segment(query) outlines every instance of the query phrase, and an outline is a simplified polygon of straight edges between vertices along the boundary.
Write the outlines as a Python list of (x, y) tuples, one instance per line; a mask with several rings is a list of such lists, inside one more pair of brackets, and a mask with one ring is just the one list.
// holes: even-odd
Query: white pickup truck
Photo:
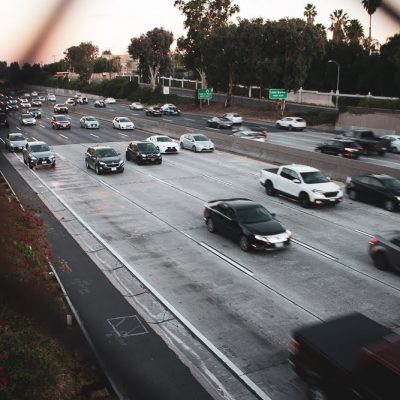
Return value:
[(330, 178), (317, 169), (308, 166), (292, 164), (293, 165), (285, 165), (278, 168), (268, 169), (261, 170), (260, 177), (260, 182), (265, 188), (267, 194), (273, 196), (277, 194), (281, 194), (299, 201), (302, 206), (306, 208), (312, 205), (330, 204), (334, 205), (342, 201), (343, 197), (343, 193), (339, 186), (332, 182)]

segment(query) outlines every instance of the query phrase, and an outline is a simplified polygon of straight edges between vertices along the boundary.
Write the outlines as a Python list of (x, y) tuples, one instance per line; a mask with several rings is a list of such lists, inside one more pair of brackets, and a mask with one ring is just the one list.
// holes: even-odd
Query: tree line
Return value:
[[(331, 25), (327, 28), (320, 24), (314, 24), (317, 13), (316, 7), (310, 3), (304, 7), (304, 18), (286, 18), (275, 21), (261, 18), (232, 20), (241, 9), (230, 0), (175, 0), (174, 5), (183, 13), (186, 35), (177, 39), (177, 49), (170, 51), (174, 40), (173, 33), (160, 26), (131, 39), (127, 49), (132, 58), (138, 60), (138, 71), (154, 90), (158, 75), (173, 73), (177, 65), (183, 70), (191, 71), (196, 79), (200, 79), (202, 87), (212, 87), (216, 90), (228, 93), (225, 105), (229, 105), (234, 85), (257, 86), (264, 88), (282, 88), (295, 91), (300, 88), (313, 90), (328, 91), (336, 89), (337, 65), (340, 64), (340, 92), (395, 96), (400, 95), (400, 34), (396, 34), (381, 46), (372, 36), (372, 16), (381, 4), (381, 0), (365, 0), (361, 2), (370, 17), (370, 23), (367, 37), (360, 22), (341, 10), (334, 10), (330, 15)], [(77, 46), (72, 46), (65, 51), (63, 60), (43, 66), (25, 64), (20, 71), (18, 64), (13, 63), (9, 66), (0, 62), (0, 77), (8, 76), (12, 81), (18, 76), (25, 80), (31, 71), (31, 80), (40, 80), (43, 74), (63, 70), (69, 70), (78, 73), (83, 82), (89, 81), (93, 72), (119, 72), (121, 68), (120, 60), (105, 51), (99, 58), (98, 47), (89, 42), (84, 42)], [(332, 32), (332, 39), (328, 39), (328, 32)]]

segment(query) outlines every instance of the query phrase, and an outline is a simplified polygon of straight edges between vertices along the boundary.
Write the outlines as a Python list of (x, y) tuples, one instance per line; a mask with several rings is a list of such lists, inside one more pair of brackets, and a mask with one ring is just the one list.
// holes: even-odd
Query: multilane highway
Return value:
[[(271, 166), (263, 162), (221, 152), (202, 154), (185, 151), (175, 155), (164, 155), (162, 165), (140, 166), (126, 161), (124, 174), (98, 175), (84, 166), (84, 153), (89, 143), (108, 143), (124, 155), (128, 141), (147, 138), (150, 134), (139, 129), (132, 131), (116, 131), (107, 121), (118, 115), (131, 117), (139, 128), (146, 117), (141, 113), (128, 110), (126, 105), (111, 105), (102, 111), (89, 106), (77, 106), (71, 114), (72, 130), (52, 131), (49, 121), (53, 111), (47, 106), (43, 106), (43, 116), (36, 127), (21, 127), (30, 140), (46, 140), (56, 152), (57, 164), (56, 169), (31, 171), (24, 165), (20, 154), (7, 154), (9, 161), (61, 221), (65, 216), (66, 210), (57, 206), (61, 202), (76, 218), (65, 218), (64, 225), (118, 288), (133, 295), (137, 286), (130, 270), (141, 276), (176, 310), (249, 379), (269, 398), (276, 400), (305, 399), (304, 388), (287, 363), (290, 332), (300, 326), (352, 311), (359, 311), (393, 329), (399, 329), (400, 275), (374, 269), (367, 253), (368, 240), (375, 232), (398, 228), (399, 214), (346, 199), (337, 207), (302, 209), (298, 204), (279, 197), (268, 198), (258, 181), (259, 170)], [(217, 234), (209, 234), (202, 219), (203, 205), (208, 199), (246, 197), (259, 202), (272, 212), (293, 234), (293, 244), (286, 250), (266, 253), (243, 253), (238, 245)], [(270, 142), (292, 143), (294, 135), (301, 146), (311, 148), (324, 134), (316, 132), (292, 133), (282, 131), (269, 133)], [(184, 124), (189, 130), (205, 126), (205, 116), (183, 115), (163, 118), (170, 123), (170, 132), (174, 136), (174, 124)], [(212, 360), (193, 357), (206, 375), (212, 371), (217, 386), (224, 387), (226, 370), (215, 366)], [(100, 130), (80, 129), (78, 113), (100, 116)], [(182, 352), (194, 352), (181, 342), (166, 328), (161, 334)], [(232, 398), (251, 399), (253, 395), (245, 391), (226, 389)], [(153, 318), (153, 307), (143, 302), (142, 310)], [(384, 161), (399, 165), (396, 156), (388, 154)], [(15, 118), (11, 117), (9, 131), (18, 131)], [(127, 264), (116, 269), (115, 255)], [(93, 245), (99, 239), (106, 247)], [(90, 232), (95, 232), (97, 239)]]

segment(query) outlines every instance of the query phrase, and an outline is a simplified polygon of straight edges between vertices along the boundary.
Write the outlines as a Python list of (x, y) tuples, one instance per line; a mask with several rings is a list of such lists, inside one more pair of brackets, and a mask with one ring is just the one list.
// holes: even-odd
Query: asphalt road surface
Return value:
[[(91, 256), (114, 284), (134, 296), (137, 288), (132, 273), (143, 279), (237, 368), (268, 398), (275, 400), (304, 399), (304, 388), (287, 363), (290, 332), (302, 325), (352, 311), (359, 311), (393, 329), (399, 328), (400, 278), (398, 274), (376, 270), (367, 255), (368, 237), (379, 231), (398, 228), (399, 214), (346, 199), (337, 207), (304, 209), (297, 204), (282, 198), (268, 198), (258, 181), (259, 170), (269, 166), (262, 162), (217, 151), (208, 155), (183, 151), (179, 154), (163, 156), (163, 165), (141, 166), (126, 161), (124, 173), (98, 176), (84, 166), (84, 153), (89, 143), (108, 143), (124, 155), (128, 141), (149, 136), (144, 130), (121, 131), (113, 130), (109, 121), (115, 116), (130, 116), (138, 128), (147, 117), (140, 112), (130, 111), (126, 105), (111, 105), (102, 111), (89, 106), (77, 106), (72, 114), (72, 131), (58, 131), (50, 129), (51, 108), (43, 107), (43, 117), (37, 126), (21, 129), (32, 140), (45, 140), (55, 149), (58, 166), (53, 170), (30, 171), (22, 162), (20, 154), (7, 154), (8, 160), (50, 208), (56, 210), (59, 200), (79, 218), (63, 224), (82, 247), (87, 249), (93, 233), (102, 244), (101, 248), (92, 249)], [(243, 253), (237, 244), (207, 231), (202, 216), (204, 202), (212, 199), (246, 197), (259, 202), (276, 214), (282, 223), (293, 232), (294, 241), (289, 249), (269, 253)], [(191, 354), (190, 362), (200, 364), (205, 376), (211, 371), (219, 388), (224, 387), (226, 369), (215, 366), (212, 358), (202, 358), (201, 351), (186, 343), (187, 338), (176, 339), (177, 333), (169, 328), (159, 333), (181, 354)], [(302, 133), (276, 132), (272, 128), (268, 140), (311, 149), (327, 133), (306, 131)], [(206, 132), (205, 123), (206, 116), (190, 114), (179, 117), (163, 117), (164, 122), (171, 122), (171, 135), (175, 124), (183, 124), (190, 129)], [(76, 112), (100, 116), (102, 127), (98, 130), (79, 129)], [(145, 314), (154, 312), (153, 305), (136, 298)], [(253, 398), (242, 391), (233, 391), (231, 387), (226, 391), (234, 398)], [(124, 261), (120, 269), (110, 263), (110, 251)], [(388, 154), (385, 160), (398, 166), (398, 156)], [(15, 120), (11, 118), (10, 132), (17, 130)], [(60, 220), (63, 214), (55, 211)], [(380, 158), (369, 159), (383, 162)]]

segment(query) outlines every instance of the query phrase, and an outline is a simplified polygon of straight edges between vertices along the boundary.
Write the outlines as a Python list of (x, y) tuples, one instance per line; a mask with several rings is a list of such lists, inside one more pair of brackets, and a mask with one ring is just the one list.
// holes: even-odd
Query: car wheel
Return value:
[(397, 147), (394, 147), (394, 146), (390, 148), (390, 151), (393, 153), (398, 153), (398, 151)]
[(117, 172), (122, 173), (124, 172), (124, 168), (122, 168)]
[(385, 155), (386, 152), (384, 151), (380, 151), (379, 150), (378, 155), (382, 156)]
[(355, 190), (351, 189), (348, 193), (349, 198), (354, 201), (356, 201), (358, 198), (358, 194)]
[(183, 142), (180, 142), (180, 149), (184, 149), (184, 147)]
[(100, 169), (98, 165), (98, 163), (95, 168), (95, 171), (97, 175), (100, 175), (101, 173)]
[(196, 146), (192, 146), (192, 150), (193, 152), (197, 152)]
[(391, 200), (386, 200), (383, 205), (385, 210), (390, 211), (394, 211), (395, 207), (395, 205), (393, 201)]
[(276, 195), (274, 194), (276, 193), (274, 188), (272, 182), (268, 181), (267, 183), (266, 181), (265, 188), (267, 195), (272, 196)]
[(206, 223), (208, 231), (212, 233), (216, 233), (214, 232), (216, 231), (213, 219), (210, 216), (208, 219), (207, 217)]
[(277, 129), (281, 129), (281, 125), (278, 123), (276, 123), (276, 127)]
[(28, 160), (28, 165), (30, 169), (33, 169), (33, 167), (32, 163)]
[(289, 131), (292, 131), (293, 130), (293, 126), (291, 125), (289, 125), (288, 128)]
[(246, 236), (242, 235), (240, 239), (240, 247), (243, 251), (247, 252), (249, 249), (249, 244), (248, 240)]
[(85, 164), (87, 169), (90, 169), (90, 166), (87, 160), (85, 160)]
[(162, 164), (162, 160), (160, 160), (158, 161), (157, 162), (158, 165)]
[(27, 165), (27, 161), (25, 157), (23, 157), (23, 161), (25, 165)]
[(313, 384), (309, 384), (308, 387), (307, 391), (308, 393), (308, 399), (311, 400), (328, 400), (327, 394), (326, 394), (325, 390), (320, 387), (320, 386)]
[(387, 257), (384, 252), (380, 251), (378, 251), (378, 252), (374, 254), (373, 259), (375, 267), (380, 270), (387, 270), (389, 266)]
[(304, 208), (309, 208), (310, 206), (310, 201), (309, 197), (307, 193), (301, 193), (299, 199), (300, 205)]

